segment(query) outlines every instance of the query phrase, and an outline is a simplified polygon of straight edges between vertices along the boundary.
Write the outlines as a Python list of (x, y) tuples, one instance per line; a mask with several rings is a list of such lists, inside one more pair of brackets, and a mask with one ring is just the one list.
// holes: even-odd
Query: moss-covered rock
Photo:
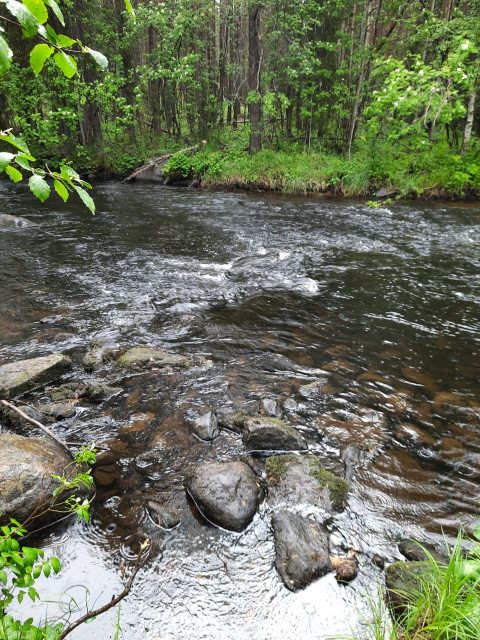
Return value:
[(309, 454), (287, 454), (289, 455), (269, 456), (266, 461), (266, 471), (269, 488), (269, 500), (272, 505), (290, 505), (294, 508), (301, 504), (320, 508), (327, 515), (335, 511), (340, 511), (345, 507), (349, 486), (347, 482), (325, 469), (317, 457)]
[(385, 579), (388, 594), (393, 613), (398, 617), (404, 614), (407, 610), (409, 603), (415, 600), (415, 595), (421, 588), (422, 581), (431, 569), (431, 565), (427, 562), (406, 562), (398, 561), (388, 566), (385, 571)]

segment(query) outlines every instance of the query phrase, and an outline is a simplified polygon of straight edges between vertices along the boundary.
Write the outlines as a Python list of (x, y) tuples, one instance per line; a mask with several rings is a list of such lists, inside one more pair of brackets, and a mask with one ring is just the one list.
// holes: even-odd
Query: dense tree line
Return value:
[(3, 24), (15, 55), (13, 65), (0, 79), (0, 128), (19, 131), (41, 157), (69, 156), (81, 161), (94, 149), (98, 160), (108, 153), (125, 154), (125, 165), (129, 164), (128, 148), (160, 149), (160, 140), (221, 140), (223, 132), (247, 131), (250, 151), (289, 143), (308, 150), (317, 145), (350, 156), (358, 141), (370, 137), (409, 147), (409, 151), (441, 141), (460, 154), (467, 153), (472, 137), (480, 134), (480, 109), (478, 104), (480, 27), (480, 0), (359, 0), (266, 0), (260, 3), (243, 0), (157, 0), (137, 3), (135, 20), (126, 12), (124, 0), (69, 0), (65, 30), (107, 55), (110, 65), (104, 70), (89, 56), (81, 55), (73, 82), (58, 74), (35, 75), (28, 65), (29, 47), (19, 29), (4, 20)]

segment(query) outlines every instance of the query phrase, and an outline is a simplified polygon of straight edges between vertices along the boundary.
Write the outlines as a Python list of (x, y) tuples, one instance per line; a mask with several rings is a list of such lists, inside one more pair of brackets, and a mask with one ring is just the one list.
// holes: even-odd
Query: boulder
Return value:
[(47, 356), (20, 361), (15, 362), (0, 366), (0, 396), (9, 397), (13, 397), (31, 389), (36, 386), (50, 382), (58, 378), (73, 366), (70, 359), (62, 354), (52, 354)]
[(226, 529), (239, 532), (246, 528), (253, 518), (257, 510), (263, 493), (253, 472), (245, 463), (238, 461), (225, 463), (213, 462), (205, 462), (199, 465), (187, 479), (186, 488), (199, 510), (206, 519), (217, 525)]
[(0, 213), (0, 228), (23, 227), (36, 226), (36, 224), (22, 217), (19, 217), (7, 214)]
[(295, 429), (283, 421), (273, 418), (260, 418), (254, 417), (247, 420), (244, 425), (243, 432), (243, 439), (246, 447), (251, 451), (293, 451), (306, 450), (308, 447), (307, 443), (301, 434)]
[(276, 567), (286, 586), (293, 591), (298, 591), (320, 577), (333, 570), (329, 555), (329, 546), (328, 535), (321, 524), (312, 516), (304, 516), (300, 514), (287, 511), (280, 511), (273, 514), (272, 521), (275, 541), (276, 561)]
[(206, 441), (213, 441), (219, 434), (218, 422), (217, 417), (214, 411), (210, 410), (198, 417), (197, 417), (192, 426), (192, 433), (200, 439)]
[(269, 503), (275, 507), (286, 506), (293, 509), (301, 505), (307, 505), (321, 510), (326, 518), (330, 518), (333, 512), (344, 510), (349, 486), (347, 482), (325, 469), (315, 455), (299, 455), (291, 454), (268, 457), (266, 461), (266, 471), (269, 490)]
[[(31, 531), (61, 518), (65, 513), (54, 510), (44, 511), (55, 503), (60, 504), (66, 496), (53, 497), (54, 490), (59, 486), (57, 481), (52, 478), (52, 474), (63, 475), (65, 469), (73, 470), (73, 459), (69, 453), (51, 438), (27, 438), (15, 435), (0, 435), (0, 524), (8, 523), (11, 517), (23, 523), (33, 515), (33, 521), (27, 523), (26, 528)], [(39, 512), (39, 516), (35, 517), (35, 512)]]
[(121, 368), (129, 370), (134, 370), (164, 367), (168, 365), (176, 367), (185, 367), (189, 365), (189, 360), (186, 356), (170, 353), (160, 348), (143, 346), (137, 346), (126, 351), (123, 355), (118, 358), (117, 363)]

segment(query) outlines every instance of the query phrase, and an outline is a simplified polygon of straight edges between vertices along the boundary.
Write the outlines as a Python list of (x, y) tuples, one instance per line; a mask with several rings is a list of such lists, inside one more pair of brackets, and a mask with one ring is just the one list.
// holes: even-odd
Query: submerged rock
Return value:
[(79, 381), (73, 381), (55, 388), (50, 391), (50, 396), (53, 402), (61, 402), (65, 400), (82, 399), (86, 399), (93, 403), (99, 402), (118, 394), (124, 390), (119, 387), (114, 387), (103, 383), (91, 382), (86, 383)]
[(197, 417), (192, 426), (192, 433), (202, 440), (207, 441), (213, 441), (219, 434), (218, 422), (217, 417), (214, 411), (211, 410), (198, 417)]
[(185, 367), (189, 365), (189, 360), (186, 356), (170, 353), (158, 347), (151, 347), (137, 346), (126, 351), (123, 355), (118, 358), (117, 363), (121, 368), (131, 370), (146, 369), (156, 367), (164, 367), (168, 365), (176, 367)]
[(75, 405), (72, 403), (66, 402), (64, 403), (49, 403), (41, 404), (37, 405), (36, 409), (44, 416), (51, 419), (52, 421), (57, 420), (61, 420), (70, 418), (74, 416), (76, 411)]
[(246, 446), (250, 451), (293, 451), (306, 450), (308, 446), (306, 441), (298, 431), (283, 421), (272, 418), (258, 418), (250, 418), (245, 422), (243, 432), (243, 439)]
[(358, 570), (358, 559), (354, 553), (352, 553), (346, 557), (330, 557), (331, 562), (336, 574), (336, 578), (338, 582), (347, 583), (353, 580), (357, 576)]
[(151, 518), (156, 525), (164, 529), (169, 530), (175, 528), (181, 521), (178, 514), (169, 508), (155, 501), (151, 500), (147, 504), (147, 510)]
[(112, 348), (104, 345), (100, 345), (93, 343), (83, 358), (83, 364), (86, 371), (91, 373), (100, 369), (107, 363), (113, 359), (113, 352)]
[(35, 387), (36, 386), (50, 382), (61, 376), (72, 367), (72, 363), (70, 359), (62, 354), (52, 354), (47, 356), (20, 361), (15, 362), (0, 366), (0, 395), (7, 397), (18, 395)]
[(0, 228), (23, 227), (36, 226), (36, 223), (32, 222), (29, 220), (22, 217), (15, 216), (7, 214), (0, 213)]
[(322, 465), (317, 457), (313, 455), (291, 455), (270, 456), (266, 461), (267, 480), (269, 487), (269, 503), (275, 506), (280, 505), (286, 505), (293, 508), (302, 505), (310, 505), (323, 511), (325, 518), (329, 518), (333, 511), (341, 511), (345, 507), (349, 485), (346, 481), (327, 471)]
[[(60, 504), (63, 500), (62, 496), (53, 497), (53, 492), (59, 485), (57, 481), (52, 478), (52, 474), (62, 476), (66, 469), (69, 473), (73, 468), (74, 462), (69, 453), (51, 438), (27, 438), (15, 435), (0, 435), (0, 509), (1, 513), (0, 524), (8, 523), (10, 518), (14, 518), (23, 524), (31, 515), (35, 519), (25, 527), (29, 530), (35, 529), (58, 519), (63, 516), (65, 512), (49, 511), (45, 512), (46, 507), (53, 505), (55, 500)], [(40, 513), (36, 518), (35, 512)]]
[(286, 586), (293, 591), (298, 591), (320, 577), (333, 570), (329, 555), (329, 544), (328, 535), (321, 523), (311, 516), (306, 517), (299, 514), (287, 511), (280, 511), (273, 514), (272, 523), (275, 540), (276, 559), (275, 563), (278, 571)]
[(187, 479), (186, 488), (199, 510), (206, 519), (219, 526), (232, 531), (241, 531), (246, 528), (253, 518), (258, 508), (263, 493), (252, 470), (243, 462), (236, 461), (227, 463), (205, 462), (198, 466)]

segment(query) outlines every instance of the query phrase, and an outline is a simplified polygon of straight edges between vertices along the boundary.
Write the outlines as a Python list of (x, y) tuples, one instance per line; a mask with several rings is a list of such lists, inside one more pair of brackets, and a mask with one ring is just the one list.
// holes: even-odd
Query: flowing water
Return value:
[[(123, 391), (100, 405), (79, 403), (75, 417), (55, 424), (56, 434), (71, 442), (99, 442), (110, 451), (109, 479), (99, 486), (89, 526), (64, 522), (34, 540), (62, 560), (62, 573), (38, 586), (52, 600), (35, 611), (37, 616), (71, 615), (105, 603), (122, 588), (122, 565), (128, 574), (138, 541), (149, 536), (152, 545), (131, 593), (121, 606), (120, 623), (125, 639), (315, 639), (348, 632), (366, 606), (362, 593), (376, 589), (383, 563), (400, 558), (396, 543), (401, 536), (438, 543), (442, 529), (450, 539), (461, 525), (471, 532), (477, 519), (480, 448), (480, 205), (400, 202), (373, 210), (357, 201), (179, 190), (152, 185), (99, 184), (95, 187), (96, 217), (72, 201), (65, 206), (53, 199), (39, 206), (25, 189), (1, 183), (2, 212), (28, 218), (37, 226), (0, 229), (0, 363), (62, 351), (74, 359), (73, 379), (106, 380)], [(245, 452), (239, 435), (225, 430), (213, 444), (197, 441), (190, 432), (189, 421), (203, 406), (236, 407), (271, 397), (284, 403), (288, 421), (298, 427), (327, 467), (352, 477), (347, 509), (331, 524), (332, 553), (355, 550), (361, 561), (358, 578), (346, 588), (329, 575), (297, 593), (287, 591), (276, 572), (269, 511), (265, 504), (245, 532), (236, 535), (207, 525), (185, 498), (182, 484), (186, 470), (205, 459), (235, 460)], [(136, 345), (153, 345), (204, 359), (205, 364), (182, 373), (123, 375), (110, 365), (87, 375), (81, 360), (92, 341), (116, 351)], [(144, 509), (147, 499), (164, 495), (181, 512), (181, 525), (168, 533), (155, 526)], [(112, 638), (118, 610), (113, 610), (72, 634), (77, 638)], [(150, 450), (162, 451), (156, 466), (149, 463)]]

